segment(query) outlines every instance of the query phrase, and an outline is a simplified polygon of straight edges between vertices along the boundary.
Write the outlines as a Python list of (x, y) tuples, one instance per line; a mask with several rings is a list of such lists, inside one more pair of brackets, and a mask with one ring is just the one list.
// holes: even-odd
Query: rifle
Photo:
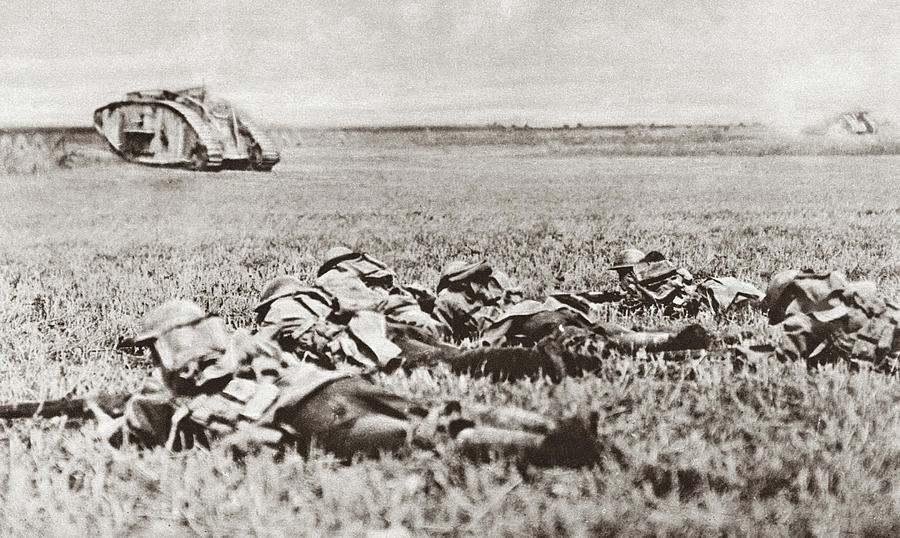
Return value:
[(582, 312), (586, 311), (590, 304), (598, 304), (616, 302), (622, 301), (626, 296), (620, 291), (611, 290), (613, 291), (566, 293), (551, 294), (551, 297), (564, 304)]
[(617, 302), (623, 300), (625, 297), (623, 293), (619, 291), (611, 290), (613, 291), (591, 292), (582, 292), (580, 295), (590, 302), (595, 303)]
[(87, 404), (92, 401), (101, 409), (111, 416), (121, 416), (124, 412), (125, 405), (134, 396), (129, 393), (120, 393), (116, 394), (105, 394), (84, 398), (66, 398), (34, 402), (25, 402), (0, 405), (0, 419), (14, 419), (38, 417), (49, 418), (60, 416), (65, 416), (76, 419), (83, 419), (92, 417), (93, 413)]

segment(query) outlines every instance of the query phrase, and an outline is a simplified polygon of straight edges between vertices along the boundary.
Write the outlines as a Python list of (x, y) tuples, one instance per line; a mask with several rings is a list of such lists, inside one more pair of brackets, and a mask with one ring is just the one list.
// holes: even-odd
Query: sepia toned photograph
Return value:
[(900, 38), (900, 8), (887, 0), (850, 2), (533, 0), (249, 1), (4, 0), (0, 13), (0, 536), (900, 536)]

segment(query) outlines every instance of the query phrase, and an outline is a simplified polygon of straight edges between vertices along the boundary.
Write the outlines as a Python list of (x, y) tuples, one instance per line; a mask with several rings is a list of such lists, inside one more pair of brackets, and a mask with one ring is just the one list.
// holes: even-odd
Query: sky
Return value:
[(900, 9), (893, 0), (746, 1), (676, 0), (589, 1), (497, 0), (305, 1), (123, 1), (1, 0), (0, 5), (0, 125), (89, 125), (94, 109), (133, 89), (205, 85), (210, 92), (230, 99), (263, 122), (312, 127), (358, 125), (527, 123), (533, 126), (576, 124), (761, 122), (771, 124), (810, 124), (848, 110), (867, 109), (892, 122), (900, 118)]

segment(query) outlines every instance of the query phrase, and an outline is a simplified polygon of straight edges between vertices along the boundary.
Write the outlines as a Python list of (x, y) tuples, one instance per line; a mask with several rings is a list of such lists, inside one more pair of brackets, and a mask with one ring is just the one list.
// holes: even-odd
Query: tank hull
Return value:
[(144, 165), (182, 168), (210, 171), (225, 169), (248, 169), (268, 171), (281, 160), (279, 153), (264, 131), (225, 101), (208, 99), (203, 90), (187, 90), (179, 92), (156, 91), (128, 93), (125, 99), (98, 108), (94, 114), (94, 125), (113, 151), (127, 161)]

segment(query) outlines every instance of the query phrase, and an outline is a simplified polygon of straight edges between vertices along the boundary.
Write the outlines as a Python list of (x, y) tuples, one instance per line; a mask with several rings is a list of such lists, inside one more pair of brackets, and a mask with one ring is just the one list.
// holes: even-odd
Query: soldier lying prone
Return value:
[[(349, 371), (328, 370), (284, 352), (270, 339), (240, 331), (228, 334), (221, 319), (206, 313), (196, 304), (186, 301), (169, 301), (147, 314), (133, 343), (150, 348), (157, 370), (142, 390), (114, 406), (88, 399), (71, 406), (56, 406), (53, 414), (92, 412), (100, 422), (99, 430), (113, 442), (128, 442), (143, 446), (163, 446), (175, 450), (221, 443), (246, 449), (266, 444), (305, 452), (313, 445), (347, 459), (358, 453), (371, 455), (404, 448), (457, 449), (463, 454), (478, 457), (496, 453), (518, 458), (523, 464), (581, 466), (600, 462), (604, 455), (618, 453), (596, 437), (596, 422), (570, 418), (556, 421), (522, 409), (465, 409), (455, 401), (428, 409), (377, 386)], [(34, 406), (7, 406), (5, 419), (31, 412), (41, 416), (40, 403)]]

